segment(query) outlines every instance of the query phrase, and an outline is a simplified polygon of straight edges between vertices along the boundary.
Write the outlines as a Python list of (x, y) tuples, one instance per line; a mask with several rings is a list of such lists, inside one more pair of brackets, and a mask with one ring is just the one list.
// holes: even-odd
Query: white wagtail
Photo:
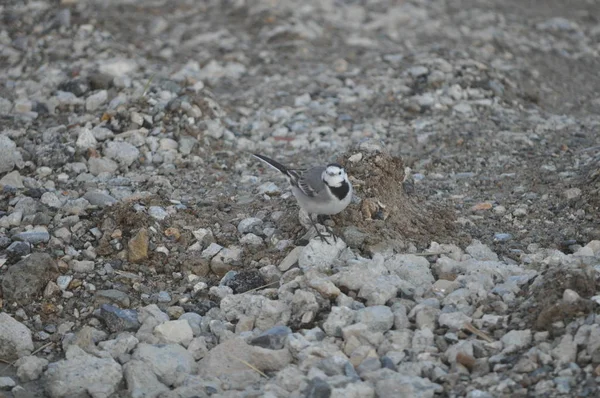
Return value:
[[(348, 206), (352, 198), (352, 186), (343, 167), (336, 163), (331, 163), (325, 166), (316, 166), (298, 173), (298, 171), (290, 169), (283, 165), (265, 156), (258, 154), (254, 154), (255, 157), (281, 172), (288, 180), (292, 188), (292, 192), (296, 198), (300, 207), (306, 211), (311, 222), (321, 240), (327, 241), (317, 227), (311, 215), (325, 215), (329, 216), (340, 213)], [(331, 235), (335, 238), (334, 233), (330, 230)]]

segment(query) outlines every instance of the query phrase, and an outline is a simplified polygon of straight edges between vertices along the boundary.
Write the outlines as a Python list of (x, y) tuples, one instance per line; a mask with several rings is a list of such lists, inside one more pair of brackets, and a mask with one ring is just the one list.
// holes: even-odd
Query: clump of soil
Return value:
[(600, 155), (598, 155), (596, 159), (588, 166), (585, 172), (585, 176), (582, 180), (581, 187), (583, 193), (583, 197), (591, 206), (586, 209), (588, 214), (591, 214), (596, 217), (600, 211)]
[[(350, 205), (346, 210), (334, 218), (345, 226), (354, 226), (368, 235), (366, 244), (375, 244), (384, 240), (411, 242), (420, 248), (426, 248), (432, 240), (441, 243), (456, 242), (458, 232), (454, 212), (441, 204), (428, 204), (419, 195), (410, 179), (406, 178), (404, 163), (402, 159), (383, 152), (357, 149), (342, 156), (338, 161), (346, 170), (352, 181), (356, 196), (361, 199), (360, 205)], [(470, 237), (463, 235), (460, 243), (468, 243)]]
[[(552, 331), (552, 324), (558, 321), (563, 321), (566, 325), (571, 320), (588, 314), (593, 311), (596, 304), (589, 299), (597, 290), (597, 283), (594, 275), (595, 271), (587, 266), (580, 268), (571, 268), (557, 267), (549, 270), (531, 285), (526, 293), (527, 297), (519, 309), (528, 326), (540, 330)], [(563, 293), (567, 288), (578, 293), (581, 299), (573, 302), (563, 300)]]

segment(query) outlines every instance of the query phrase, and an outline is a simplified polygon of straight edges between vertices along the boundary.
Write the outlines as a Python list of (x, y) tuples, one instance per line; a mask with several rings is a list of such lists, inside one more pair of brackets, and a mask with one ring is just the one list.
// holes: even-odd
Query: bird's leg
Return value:
[(320, 231), (314, 221), (311, 215), (309, 213), (308, 217), (314, 227), (317, 234), (320, 239), (328, 244), (330, 243)]
[(331, 227), (327, 225), (326, 221), (328, 219), (334, 223), (335, 225), (335, 223), (331, 217), (331, 215), (318, 215), (317, 218), (317, 222), (318, 222), (324, 226), (327, 233), (331, 235), (334, 239), (334, 241), (337, 241), (337, 237)]
[[(335, 242), (337, 242), (337, 237), (332, 228), (324, 224), (323, 224), (325, 227), (328, 233), (333, 237)], [(335, 223), (332, 218), (331, 215), (326, 216), (334, 223)]]

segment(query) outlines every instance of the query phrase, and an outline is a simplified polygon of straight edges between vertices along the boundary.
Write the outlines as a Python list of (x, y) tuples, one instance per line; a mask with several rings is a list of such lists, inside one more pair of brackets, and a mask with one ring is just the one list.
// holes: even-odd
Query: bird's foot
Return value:
[(317, 235), (321, 240), (322, 241), (328, 244), (330, 244), (330, 243), (325, 236), (325, 235), (322, 234), (321, 231), (318, 230), (318, 228), (315, 230), (317, 231)]
[(337, 242), (338, 237), (337, 236), (334, 232), (332, 228), (328, 226), (325, 225), (326, 232), (331, 236), (333, 237), (334, 242)]

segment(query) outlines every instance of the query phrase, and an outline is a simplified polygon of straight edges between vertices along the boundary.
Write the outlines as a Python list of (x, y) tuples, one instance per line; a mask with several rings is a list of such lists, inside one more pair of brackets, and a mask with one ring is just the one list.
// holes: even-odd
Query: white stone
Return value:
[(17, 368), (17, 375), (21, 382), (27, 382), (39, 379), (42, 374), (44, 369), (49, 363), (46, 359), (33, 356), (27, 356), (19, 359), (15, 364)]
[(129, 59), (117, 58), (112, 58), (114, 59), (100, 61), (99, 70), (100, 72), (114, 77), (120, 77), (129, 74), (137, 69), (137, 63), (133, 60)]
[(101, 90), (87, 97), (86, 102), (86, 109), (89, 113), (95, 111), (106, 102), (108, 98), (108, 94), (106, 90)]
[(152, 345), (144, 343), (140, 343), (132, 355), (133, 359), (142, 361), (157, 377), (160, 382), (168, 386), (175, 384), (178, 380), (182, 381), (188, 375), (194, 371), (195, 367), (195, 362), (193, 356), (183, 346), (176, 344), (168, 344)]
[(97, 141), (93, 134), (89, 129), (85, 128), (81, 128), (79, 132), (78, 137), (76, 143), (76, 147), (84, 149), (91, 148), (95, 148), (97, 144)]
[(20, 153), (17, 149), (16, 145), (10, 138), (3, 134), (0, 134), (0, 174), (12, 171), (15, 165), (20, 165), (23, 161), (22, 157)]
[(334, 261), (346, 247), (345, 242), (339, 238), (333, 242), (333, 237), (328, 237), (331, 244), (322, 241), (318, 238), (312, 239), (307, 246), (304, 247), (300, 253), (298, 260), (299, 267), (304, 270), (313, 269), (317, 269), (323, 271), (329, 270)]
[(140, 152), (135, 146), (129, 143), (125, 142), (120, 142), (112, 141), (107, 143), (104, 152), (105, 156), (115, 160), (120, 163), (126, 166), (130, 166), (134, 161), (138, 159)]
[(190, 342), (193, 338), (193, 332), (187, 320), (175, 320), (165, 322), (155, 327), (154, 334), (166, 343), (182, 344), (182, 345), (187, 347)]
[(144, 398), (157, 397), (166, 392), (170, 389), (159, 381), (154, 372), (148, 367), (146, 363), (140, 360), (131, 360), (123, 366), (125, 380), (126, 380), (128, 396), (134, 398)]
[(461, 312), (455, 312), (451, 313), (441, 313), (438, 319), (439, 326), (445, 326), (451, 329), (458, 330), (462, 330), (466, 324), (471, 322), (472, 318), (468, 316)]
[(303, 247), (299, 246), (293, 248), (288, 254), (281, 262), (278, 267), (280, 271), (284, 272), (287, 271), (294, 265), (298, 262), (300, 255), (303, 249)]
[(29, 354), (34, 350), (31, 331), (23, 324), (14, 319), (6, 313), (2, 312), (0, 315), (0, 358), (10, 361)]
[(76, 345), (71, 345), (67, 348), (66, 359), (48, 365), (48, 369), (45, 373), (46, 390), (51, 398), (63, 398), (88, 395), (94, 398), (107, 398), (113, 395), (122, 379), (122, 368), (113, 358), (99, 358), (89, 354)]

